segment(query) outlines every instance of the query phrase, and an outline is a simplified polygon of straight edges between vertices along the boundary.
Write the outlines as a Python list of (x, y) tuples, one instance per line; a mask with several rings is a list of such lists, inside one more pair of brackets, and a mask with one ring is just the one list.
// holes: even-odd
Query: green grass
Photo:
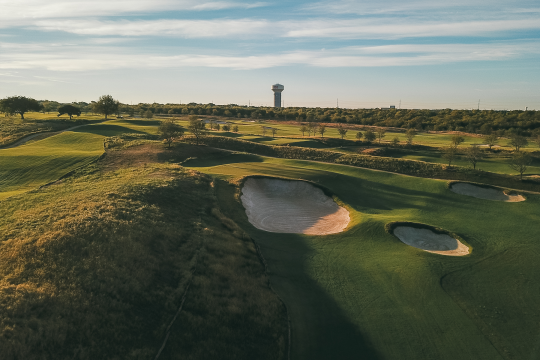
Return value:
[[(237, 162), (234, 155), (221, 159), (221, 164), (207, 160), (192, 160), (185, 165), (227, 181), (254, 174), (311, 180), (328, 188), (350, 209), (352, 222), (344, 233), (327, 236), (312, 236), (266, 233), (251, 226), (240, 203), (233, 200), (237, 189), (223, 181), (218, 188), (221, 207), (244, 227), (258, 243), (269, 265), (272, 284), (288, 306), (292, 322), (292, 358), (326, 359), (331, 358), (358, 358), (387, 359), (513, 359), (533, 358), (539, 352), (538, 331), (540, 292), (536, 284), (537, 259), (540, 254), (540, 245), (537, 240), (540, 200), (539, 195), (527, 195), (527, 201), (522, 203), (505, 203), (482, 200), (455, 194), (449, 191), (444, 181), (423, 179), (330, 164), (259, 157), (257, 161)], [(457, 258), (431, 254), (404, 244), (384, 230), (385, 224), (393, 221), (407, 221), (423, 223), (445, 229), (461, 236), (473, 249), (471, 255)]]
[[(268, 280), (253, 243), (237, 225), (220, 211), (216, 201), (212, 179), (176, 165), (149, 163), (144, 166), (105, 171), (100, 161), (80, 170), (60, 184), (0, 201), (0, 305), (2, 309), (0, 320), (0, 347), (3, 360), (29, 359), (154, 359), (166, 336), (168, 327), (183, 302), (183, 306), (168, 335), (168, 340), (160, 359), (179, 359), (223, 358), (231, 354), (237, 359), (283, 359), (287, 350), (287, 324), (284, 306), (268, 286)], [(76, 142), (73, 133), (63, 143)], [(86, 140), (97, 135), (77, 134)], [(168, 156), (169, 152), (158, 146)]]
[(85, 126), (76, 129), (72, 132), (66, 132), (42, 140), (36, 141), (14, 148), (0, 150), (0, 200), (15, 195), (20, 194), (56, 180), (66, 174), (99, 158), (104, 151), (103, 142), (106, 137), (127, 133), (156, 134), (157, 128), (146, 125), (137, 125), (129, 122), (113, 120), (105, 123)]
[(79, 167), (96, 160), (103, 152), (103, 136), (92, 134), (67, 132), (37, 142), (10, 149), (0, 150), (0, 200), (18, 194), (25, 192), (58, 179), (65, 174)]

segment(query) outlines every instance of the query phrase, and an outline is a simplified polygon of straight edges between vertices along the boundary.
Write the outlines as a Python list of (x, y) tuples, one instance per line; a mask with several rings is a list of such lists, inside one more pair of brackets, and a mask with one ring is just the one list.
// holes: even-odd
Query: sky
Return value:
[(540, 110), (540, 2), (536, 0), (401, 1), (391, 0), (282, 1), (202, 0), (107, 0), (82, 1), (48, 0), (0, 0), (0, 98), (17, 95), (63, 102), (91, 101), (108, 94), (124, 103), (205, 103), (268, 106), (273, 104), (272, 84), (279, 83), (285, 87), (282, 97), (285, 106), (367, 108), (395, 106), (403, 108), (504, 109)]

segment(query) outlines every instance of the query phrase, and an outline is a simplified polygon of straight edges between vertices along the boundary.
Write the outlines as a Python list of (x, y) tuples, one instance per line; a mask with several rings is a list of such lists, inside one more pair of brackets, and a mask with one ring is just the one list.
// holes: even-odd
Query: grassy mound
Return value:
[(194, 359), (232, 354), (239, 359), (283, 359), (287, 344), (286, 314), (283, 305), (271, 290), (252, 241), (230, 220), (223, 216), (216, 206), (212, 181), (208, 177), (174, 165), (152, 164), (102, 173), (98, 163), (93, 174), (70, 178), (59, 184), (0, 202), (0, 305), (3, 310), (0, 322), (0, 347), (3, 359), (147, 359), (155, 357), (166, 336), (168, 327), (177, 312), (183, 295), (186, 301), (169, 330), (168, 341), (159, 359), (181, 358)]

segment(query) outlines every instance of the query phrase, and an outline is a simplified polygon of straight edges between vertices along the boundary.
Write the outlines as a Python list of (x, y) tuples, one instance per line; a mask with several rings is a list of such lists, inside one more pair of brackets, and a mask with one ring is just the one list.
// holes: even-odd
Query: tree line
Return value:
[[(125, 114), (150, 118), (157, 114), (164, 115), (197, 115), (216, 116), (239, 119), (243, 118), (284, 121), (295, 121), (315, 123), (343, 123), (382, 127), (390, 127), (406, 129), (414, 129), (418, 131), (459, 131), (486, 135), (493, 134), (507, 137), (517, 134), (529, 137), (540, 135), (540, 111), (528, 111), (516, 110), (506, 111), (484, 110), (463, 110), (441, 109), (437, 110), (419, 109), (358, 109), (293, 107), (283, 108), (245, 106), (234, 104), (223, 105), (190, 103), (186, 104), (178, 104), (140, 103), (135, 105), (123, 104), (113, 99), (116, 104), (112, 112), (108, 114)], [(71, 105), (77, 107), (82, 112), (101, 113), (99, 109), (103, 96), (98, 101), (63, 104), (49, 100), (37, 101), (37, 107), (33, 107), (31, 111), (55, 112), (63, 105)], [(0, 100), (0, 111), (8, 113), (13, 107), (1, 105), (10, 99), (23, 97), (12, 97)], [(104, 97), (112, 99), (109, 94)]]

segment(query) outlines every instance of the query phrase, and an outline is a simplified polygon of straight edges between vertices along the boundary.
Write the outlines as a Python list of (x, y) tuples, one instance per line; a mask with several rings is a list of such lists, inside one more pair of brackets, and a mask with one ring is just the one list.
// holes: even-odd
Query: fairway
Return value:
[[(292, 341), (291, 358), (335, 359), (518, 359), (531, 358), (538, 350), (540, 289), (530, 285), (537, 283), (537, 258), (540, 254), (540, 245), (537, 241), (540, 201), (539, 195), (527, 195), (527, 201), (519, 203), (494, 202), (456, 194), (450, 191), (445, 181), (424, 179), (331, 164), (240, 155), (232, 155), (226, 158), (189, 161), (184, 165), (223, 180), (236, 180), (246, 176), (260, 175), (312, 181), (328, 189), (339, 198), (350, 213), (351, 223), (345, 232), (326, 236), (274, 233), (259, 230), (250, 224), (240, 201), (231, 201), (240, 189), (224, 181), (217, 182), (220, 204), (257, 242), (268, 264), (273, 286), (286, 303), (291, 321)], [(471, 254), (464, 256), (450, 257), (431, 253), (406, 245), (385, 230), (385, 225), (393, 221), (414, 222), (445, 229), (460, 236), (470, 248)]]
[(56, 180), (73, 170), (86, 165), (99, 158), (104, 153), (103, 142), (106, 136), (113, 136), (125, 133), (157, 133), (157, 128), (144, 123), (113, 120), (100, 124), (83, 126), (73, 131), (66, 132), (41, 140), (32, 142), (16, 147), (8, 149), (0, 149), (0, 200), (15, 195), (23, 193)]

